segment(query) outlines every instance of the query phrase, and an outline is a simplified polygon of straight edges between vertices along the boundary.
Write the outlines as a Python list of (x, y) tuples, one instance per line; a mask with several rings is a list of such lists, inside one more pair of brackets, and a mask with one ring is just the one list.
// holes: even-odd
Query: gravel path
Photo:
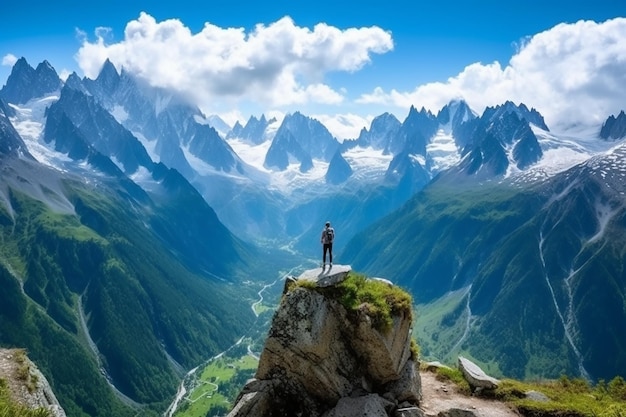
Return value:
[(437, 416), (439, 412), (445, 411), (454, 408), (471, 411), (478, 417), (518, 417), (521, 415), (510, 408), (505, 404), (501, 402), (465, 395), (459, 391), (453, 383), (438, 381), (434, 373), (427, 371), (420, 371), (423, 398), (420, 407), (428, 416)]

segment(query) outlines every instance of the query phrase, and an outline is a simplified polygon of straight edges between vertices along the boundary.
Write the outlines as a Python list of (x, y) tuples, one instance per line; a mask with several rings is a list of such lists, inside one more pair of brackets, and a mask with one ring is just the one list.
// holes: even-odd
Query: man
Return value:
[(328, 251), (329, 257), (329, 264), (332, 268), (332, 247), (335, 235), (334, 229), (331, 226), (330, 222), (327, 221), (321, 235), (321, 243), (323, 246), (323, 257), (322, 268), (324, 268), (326, 263), (326, 255)]

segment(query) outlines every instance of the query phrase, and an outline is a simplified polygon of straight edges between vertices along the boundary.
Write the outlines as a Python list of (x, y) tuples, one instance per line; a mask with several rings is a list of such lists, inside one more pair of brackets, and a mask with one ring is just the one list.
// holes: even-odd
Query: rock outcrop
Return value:
[[(229, 417), (253, 417), (293, 416), (310, 417), (419, 415), (409, 414), (409, 410), (417, 410), (421, 399), (421, 383), (417, 360), (411, 350), (412, 323), (410, 301), (408, 309), (390, 309), (391, 317), (386, 326), (380, 326), (375, 315), (375, 308), (367, 301), (357, 301), (355, 306), (346, 306), (347, 290), (342, 281), (352, 279), (349, 267), (337, 265), (328, 270), (318, 269), (307, 271), (288, 286), (273, 319), (255, 377), (242, 390)], [(361, 285), (377, 286), (377, 291), (402, 291), (387, 282), (360, 278)]]
[(65, 412), (59, 403), (47, 380), (32, 361), (27, 357), (25, 351), (20, 349), (0, 349), (0, 379), (6, 381), (12, 400), (25, 407), (31, 409), (49, 409), (51, 417), (66, 417)]
[(496, 379), (488, 375), (477, 365), (468, 359), (460, 356), (458, 358), (458, 367), (461, 372), (468, 383), (473, 393), (475, 390), (492, 390), (498, 387), (499, 381)]

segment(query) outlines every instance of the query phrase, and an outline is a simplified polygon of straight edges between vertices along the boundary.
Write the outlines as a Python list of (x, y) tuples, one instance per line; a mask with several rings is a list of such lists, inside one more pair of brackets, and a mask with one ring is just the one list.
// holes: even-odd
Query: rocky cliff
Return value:
[(60, 405), (47, 380), (32, 361), (27, 357), (25, 351), (20, 349), (0, 349), (0, 381), (4, 381), (5, 386), (8, 388), (10, 399), (19, 405), (31, 410), (42, 409), (48, 409), (50, 417), (66, 417), (65, 411)]
[(411, 297), (388, 281), (380, 279), (367, 279), (351, 272), (350, 267), (337, 265), (325, 270), (317, 269), (307, 271), (299, 277), (287, 279), (283, 297), (273, 319), (255, 377), (243, 388), (229, 417), (298, 416), (307, 417), (366, 416), (403, 416), (420, 415), (421, 383), (416, 354), (411, 348), (412, 322)]

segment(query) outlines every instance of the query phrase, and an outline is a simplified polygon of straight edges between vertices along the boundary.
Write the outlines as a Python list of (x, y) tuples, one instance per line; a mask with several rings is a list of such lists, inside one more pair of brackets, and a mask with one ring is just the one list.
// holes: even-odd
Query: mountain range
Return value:
[[(297, 111), (280, 119), (253, 116), (231, 127), (216, 115), (208, 115), (177, 93), (151, 86), (107, 59), (95, 80), (71, 74), (64, 82), (46, 60), (34, 69), (21, 57), (0, 92), (1, 269), (0, 344), (27, 348), (55, 389), (68, 415), (132, 415), (136, 406), (158, 415), (173, 395), (184, 371), (231, 345), (255, 320), (249, 305), (258, 283), (300, 263), (319, 262), (319, 232), (328, 219), (337, 231), (336, 258), (369, 275), (384, 275), (410, 290), (419, 307), (415, 330), (424, 355), (444, 359), (461, 352), (487, 367), (492, 374), (519, 377), (556, 377), (564, 373), (596, 379), (626, 374), (624, 340), (626, 275), (624, 271), (624, 138), (626, 115), (608, 116), (602, 127), (567, 134), (551, 132), (538, 110), (508, 101), (478, 114), (463, 100), (452, 101), (437, 112), (411, 107), (403, 121), (388, 112), (378, 116), (354, 138), (335, 138), (322, 123)], [(89, 380), (78, 389), (77, 381)]]
[[(499, 374), (524, 379), (575, 375), (589, 380), (608, 379), (626, 373), (626, 339), (620, 336), (626, 332), (626, 259), (624, 249), (626, 230), (626, 146), (623, 141), (594, 144), (608, 148), (565, 170), (548, 175), (545, 164), (536, 164), (516, 174), (493, 177), (485, 182), (483, 168), (504, 173), (517, 160), (495, 151), (468, 152), (459, 164), (434, 179), (402, 207), (351, 240), (343, 256), (356, 267), (372, 274), (385, 273), (396, 277), (399, 283), (409, 288), (425, 314), (418, 327), (425, 336), (422, 340), (423, 353), (440, 359), (449, 358), (460, 352), (470, 354)], [(521, 136), (536, 148), (537, 139), (525, 131)], [(491, 137), (489, 147), (498, 142)]]
[[(51, 84), (29, 79), (23, 84), (34, 91), (22, 91), (12, 83), (37, 74), (48, 80), (53, 69), (44, 63), (39, 71), (20, 73), (21, 61), (0, 95), (1, 225), (2, 230), (0, 344), (25, 348), (50, 380), (68, 415), (83, 416), (136, 415), (136, 406), (145, 409), (145, 415), (158, 415), (172, 398), (185, 371), (233, 344), (255, 319), (245, 295), (255, 291), (241, 283), (263, 270), (258, 249), (234, 236), (221, 222), (202, 196), (178, 171), (158, 162), (153, 162), (142, 143), (105, 110), (80, 80), (70, 77), (57, 92), (59, 97), (37, 96)], [(20, 100), (30, 100), (31, 108), (20, 107)]]

